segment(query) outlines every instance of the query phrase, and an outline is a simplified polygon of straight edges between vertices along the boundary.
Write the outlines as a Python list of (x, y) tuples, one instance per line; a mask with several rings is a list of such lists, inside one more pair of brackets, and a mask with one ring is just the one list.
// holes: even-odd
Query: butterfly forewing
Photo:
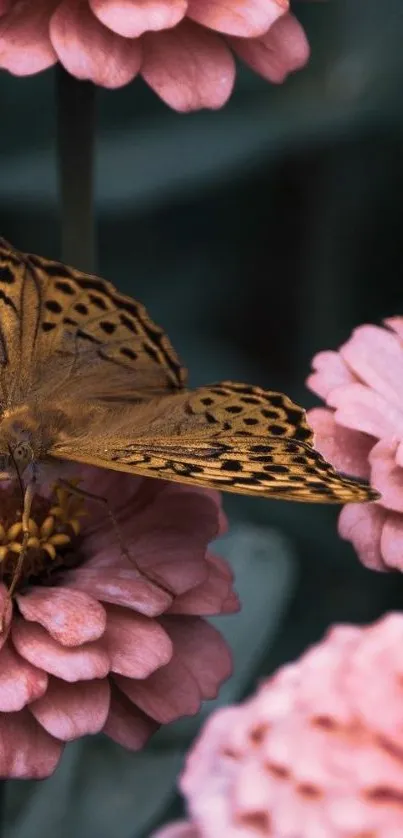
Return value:
[(89, 370), (99, 377), (99, 397), (113, 398), (121, 391), (127, 398), (135, 393), (138, 398), (149, 390), (153, 392), (181, 389), (185, 380), (185, 371), (165, 334), (149, 317), (143, 305), (128, 297), (118, 293), (111, 284), (95, 276), (85, 274), (61, 263), (30, 254), (21, 254), (0, 238), (0, 362), (3, 355), (9, 375), (18, 376), (24, 369), (24, 379), (29, 373), (32, 381), (40, 375), (49, 375), (48, 364), (51, 359), (68, 369), (77, 377), (89, 375)]
[(131, 473), (266, 497), (331, 503), (374, 499), (376, 495), (366, 484), (338, 474), (313, 448), (313, 438), (303, 410), (284, 395), (239, 383), (224, 382), (192, 391), (184, 391), (185, 373), (165, 333), (152, 322), (142, 304), (117, 292), (109, 282), (39, 256), (21, 253), (0, 239), (0, 382), (3, 412), (26, 409), (40, 441), (32, 439), (42, 458), (73, 461)]

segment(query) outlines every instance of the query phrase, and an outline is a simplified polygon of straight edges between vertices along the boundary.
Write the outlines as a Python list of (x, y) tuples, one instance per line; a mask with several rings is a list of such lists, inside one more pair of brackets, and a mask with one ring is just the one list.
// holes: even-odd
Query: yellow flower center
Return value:
[[(65, 488), (56, 485), (49, 499), (37, 494), (33, 499), (29, 524), (29, 538), (21, 572), (16, 585), (16, 590), (20, 590), (30, 582), (37, 584), (49, 582), (54, 571), (63, 566), (71, 566), (77, 564), (77, 556), (74, 550), (81, 527), (79, 519), (86, 514), (84, 506), (84, 499)], [(21, 494), (18, 486), (14, 488), (1, 490), (0, 499), (0, 578), (9, 589), (15, 576), (18, 560), (22, 550), (23, 535)]]

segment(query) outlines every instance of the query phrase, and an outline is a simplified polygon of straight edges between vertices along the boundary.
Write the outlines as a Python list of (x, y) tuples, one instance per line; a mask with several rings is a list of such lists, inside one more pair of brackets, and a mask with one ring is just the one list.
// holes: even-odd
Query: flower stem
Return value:
[(61, 221), (61, 260), (88, 272), (94, 272), (96, 247), (95, 236), (94, 193), (95, 97), (95, 87), (92, 83), (80, 81), (69, 74), (62, 66), (58, 65), (56, 70), (57, 122), (57, 144)]

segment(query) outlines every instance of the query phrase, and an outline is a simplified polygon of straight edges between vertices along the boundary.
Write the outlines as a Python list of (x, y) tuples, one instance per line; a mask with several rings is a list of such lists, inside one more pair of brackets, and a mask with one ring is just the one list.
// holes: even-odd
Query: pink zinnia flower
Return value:
[(315, 432), (315, 446), (337, 469), (368, 480), (381, 494), (381, 499), (375, 503), (363, 505), (351, 504), (344, 507), (339, 517), (339, 534), (352, 542), (362, 562), (368, 567), (378, 570), (396, 568), (403, 571), (403, 399), (401, 383), (403, 372), (403, 317), (393, 317), (385, 321), (386, 328), (369, 325), (358, 327), (338, 352), (330, 351), (320, 352), (313, 360), (314, 371), (306, 383), (315, 393), (324, 398), (330, 409), (316, 408), (309, 411), (308, 419)]
[(231, 94), (235, 78), (234, 53), (270, 82), (280, 83), (292, 71), (301, 67), (308, 61), (309, 49), (303, 29), (290, 13), (288, 0), (157, 0), (0, 0), (0, 67), (20, 76), (37, 73), (60, 61), (70, 73), (80, 79), (88, 79), (101, 86), (115, 88), (126, 84), (139, 74), (167, 104), (179, 111), (221, 107)]
[(299, 661), (285, 666), (263, 684), (255, 696), (243, 704), (218, 711), (210, 718), (188, 757), (180, 785), (186, 799), (191, 820), (171, 825), (159, 831), (153, 838), (310, 838), (402, 838), (403, 829), (403, 615), (391, 614), (369, 627), (338, 626), (332, 629), (323, 641), (303, 655)]
[[(32, 509), (32, 534), (14, 602), (7, 601), (5, 585), (0, 585), (0, 596), (3, 625), (0, 637), (0, 773), (2, 777), (45, 777), (55, 769), (65, 742), (100, 731), (130, 749), (140, 749), (159, 725), (198, 711), (202, 700), (215, 697), (221, 682), (231, 674), (230, 652), (220, 634), (201, 616), (238, 610), (237, 599), (232, 588), (232, 575), (225, 562), (207, 551), (208, 544), (225, 526), (217, 493), (95, 469), (85, 469), (81, 488), (110, 499), (118, 533), (114, 529), (102, 503), (79, 499), (58, 488), (57, 499), (36, 495)], [(13, 578), (21, 535), (17, 511), (21, 504), (17, 491), (3, 488), (1, 494), (0, 566), (7, 585)], [(122, 553), (117, 534), (130, 558)]]

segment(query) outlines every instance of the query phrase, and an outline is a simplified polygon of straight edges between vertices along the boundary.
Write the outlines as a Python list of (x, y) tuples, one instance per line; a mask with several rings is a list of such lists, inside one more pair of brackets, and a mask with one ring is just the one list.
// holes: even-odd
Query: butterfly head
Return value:
[(4, 480), (15, 477), (16, 473), (22, 476), (28, 467), (36, 458), (33, 442), (36, 438), (35, 429), (29, 416), (21, 415), (19, 411), (13, 411), (10, 415), (4, 414), (0, 426), (0, 480)]
[(8, 445), (8, 451), (3, 451), (0, 455), (0, 480), (6, 480), (14, 477), (17, 473), (21, 476), (34, 459), (34, 452), (29, 442), (25, 440), (20, 440)]

